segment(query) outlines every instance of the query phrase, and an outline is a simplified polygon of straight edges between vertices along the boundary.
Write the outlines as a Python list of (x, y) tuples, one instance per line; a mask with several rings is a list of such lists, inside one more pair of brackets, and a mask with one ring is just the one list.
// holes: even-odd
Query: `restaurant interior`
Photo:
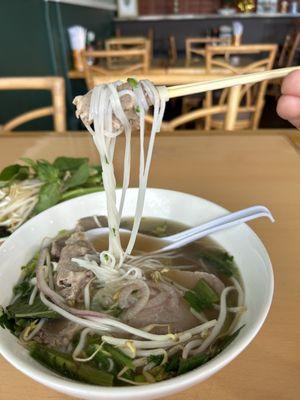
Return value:
[[(83, 125), (75, 118), (72, 99), (98, 84), (123, 78), (130, 75), (139, 79), (145, 77), (160, 85), (176, 85), (222, 78), (228, 76), (293, 66), (299, 61), (300, 35), (297, 2), (277, 1), (239, 1), (147, 0), (120, 2), (119, 6), (113, 1), (42, 1), (30, 0), (25, 2), (19, 1), (3, 1), (1, 6), (2, 24), (2, 36), (7, 39), (2, 42), (3, 56), (0, 68), (1, 80), (0, 102), (6, 105), (2, 108), (0, 122), (3, 130), (81, 130)], [(286, 128), (290, 126), (276, 115), (276, 101), (280, 94), (280, 79), (272, 79), (255, 85), (248, 90), (244, 87), (239, 101), (236, 121), (231, 123), (228, 129)], [(166, 122), (195, 110), (203, 110), (212, 106), (224, 106), (224, 111), (208, 117), (197, 118), (181, 125), (175, 129), (224, 129), (228, 103), (228, 90), (217, 90), (212, 96), (209, 92), (171, 100), (168, 105), (165, 118)], [(37, 108), (50, 106), (52, 92), (52, 103), (60, 102), (53, 117), (41, 117), (47, 115), (44, 109), (28, 122), (26, 117), (10, 125), (9, 121), (16, 117), (16, 104), (19, 115)], [(137, 52), (130, 57), (126, 54), (128, 50)], [(115, 57), (109, 56), (109, 51), (115, 51)], [(24, 77), (24, 81), (11, 79)], [(24, 86), (32, 91), (22, 91)], [(29, 48), (23, 43), (30, 43)]]
[(300, 398), (299, 364), (300, 188), (300, 0), (0, 0), (0, 400), (65, 400), (77, 398), (91, 400), (262, 400), (295, 400)]

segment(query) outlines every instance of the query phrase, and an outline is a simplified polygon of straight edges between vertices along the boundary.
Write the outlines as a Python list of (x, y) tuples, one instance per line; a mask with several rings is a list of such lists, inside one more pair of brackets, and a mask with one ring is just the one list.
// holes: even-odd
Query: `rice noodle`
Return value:
[[(116, 260), (119, 268), (122, 264), (125, 257), (131, 253), (135, 242), (142, 215), (146, 189), (156, 133), (159, 132), (167, 98), (167, 91), (162, 88), (156, 88), (150, 81), (144, 80), (137, 83), (137, 88), (132, 91), (125, 89), (118, 92), (118, 88), (123, 82), (116, 82), (112, 84), (96, 86), (92, 92), (90, 106), (89, 117), (94, 123), (94, 130), (86, 123), (86, 127), (92, 135), (96, 146), (99, 152), (103, 173), (103, 183), (106, 195), (109, 232), (109, 252)], [(125, 254), (121, 247), (119, 231), (119, 226), (126, 195), (126, 191), (129, 185), (131, 151), (130, 147), (131, 137), (131, 126), (124, 111), (119, 97), (130, 95), (134, 100), (135, 104), (139, 107), (140, 131), (140, 152), (139, 185), (134, 221), (132, 230)], [(123, 128), (125, 136), (125, 147), (123, 181), (122, 191), (119, 209), (117, 209), (116, 198), (116, 182), (113, 169), (112, 158), (115, 139), (121, 132), (120, 130), (114, 130), (111, 123), (113, 116), (117, 119)], [(144, 124), (145, 114), (148, 109), (148, 103), (145, 97), (144, 91), (146, 92), (149, 100), (154, 107), (154, 120), (151, 131), (146, 157), (144, 153)]]

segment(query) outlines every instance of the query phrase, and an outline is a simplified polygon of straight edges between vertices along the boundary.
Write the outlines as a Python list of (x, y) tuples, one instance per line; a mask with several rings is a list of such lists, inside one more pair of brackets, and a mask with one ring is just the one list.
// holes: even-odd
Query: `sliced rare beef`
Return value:
[(62, 351), (66, 351), (74, 336), (78, 332), (83, 329), (82, 327), (66, 319), (62, 318), (63, 319), (59, 319), (51, 320), (47, 321), (39, 331), (34, 337), (34, 341)]
[(80, 267), (76, 263), (72, 261), (72, 258), (79, 258), (87, 255), (96, 256), (96, 252), (91, 243), (86, 238), (84, 232), (75, 232), (66, 240), (65, 245), (62, 249), (57, 267), (57, 271), (55, 275), (55, 285), (58, 293), (65, 298), (71, 306), (82, 299), (82, 291), (84, 287), (93, 276), (93, 272)]
[[(150, 290), (150, 297), (145, 307), (131, 318), (125, 320), (130, 325), (140, 328), (154, 324), (164, 324), (168, 325), (172, 333), (179, 332), (189, 329), (199, 324), (199, 320), (194, 317), (189, 311), (189, 306), (183, 298), (182, 293), (176, 289), (173, 285), (163, 282), (155, 282), (148, 280), (147, 283)], [(168, 326), (161, 326), (154, 329), (151, 331), (157, 333), (168, 333)], [(127, 312), (125, 316), (130, 314)]]

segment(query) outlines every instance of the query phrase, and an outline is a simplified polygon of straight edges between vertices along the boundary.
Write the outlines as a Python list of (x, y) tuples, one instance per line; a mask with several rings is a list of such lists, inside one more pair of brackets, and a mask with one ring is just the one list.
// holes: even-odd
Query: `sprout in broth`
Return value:
[[(14, 287), (14, 297), (0, 317), (0, 324), (13, 332), (29, 350), (33, 358), (66, 377), (87, 383), (105, 386), (140, 385), (158, 382), (187, 372), (205, 363), (221, 352), (238, 334), (239, 330), (234, 331), (238, 318), (244, 310), (244, 293), (238, 271), (232, 256), (209, 239), (205, 239), (176, 251), (158, 255), (153, 252), (153, 241), (141, 242), (137, 235), (138, 231), (161, 237), (185, 229), (174, 222), (154, 219), (142, 220), (143, 206), (155, 137), (160, 128), (166, 101), (165, 88), (156, 88), (151, 82), (128, 80), (127, 84), (120, 82), (96, 87), (85, 96), (75, 99), (78, 114), (82, 119), (92, 136), (99, 153), (103, 174), (103, 183), (107, 200), (107, 218), (93, 216), (80, 221), (74, 230), (61, 232), (54, 238), (44, 240), (39, 251), (27, 265), (23, 267), (21, 281)], [(122, 219), (122, 213), (130, 178), (131, 138), (132, 129), (138, 127), (140, 131), (140, 151), (139, 186), (134, 218), (130, 220)], [(124, 132), (126, 140), (124, 162), (123, 186), (120, 202), (116, 200), (116, 181), (114, 176), (113, 161), (116, 138)], [(144, 149), (144, 127), (145, 113), (154, 105), (153, 123), (146, 155)], [(109, 230), (108, 241), (92, 240), (89, 235), (89, 230), (101, 227), (107, 223)], [(128, 237), (120, 235), (119, 227), (125, 225), (132, 230)]]

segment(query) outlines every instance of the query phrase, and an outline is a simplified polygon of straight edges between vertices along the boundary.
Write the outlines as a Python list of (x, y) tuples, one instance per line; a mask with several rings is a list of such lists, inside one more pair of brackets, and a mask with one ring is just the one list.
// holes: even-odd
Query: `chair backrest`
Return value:
[[(163, 121), (161, 127), (161, 131), (174, 131), (179, 127), (185, 124), (192, 122), (198, 124), (199, 120), (214, 116), (219, 115), (223, 116), (223, 123), (221, 128), (225, 130), (233, 130), (234, 128), (238, 110), (238, 103), (237, 98), (239, 94), (237, 92), (235, 88), (230, 88), (228, 94), (227, 102), (216, 106), (206, 107), (191, 111), (185, 114), (179, 116), (169, 121)], [(153, 119), (151, 115), (146, 115), (145, 119), (147, 123), (152, 123)]]
[(277, 67), (284, 67), (288, 66), (288, 60), (292, 46), (293, 35), (292, 33), (288, 33), (285, 38), (285, 40), (279, 55), (278, 54)]
[[(277, 45), (273, 44), (257, 44), (253, 45), (229, 46), (206, 46), (206, 69), (208, 73), (219, 72), (224, 72), (224, 75), (229, 73), (235, 75), (267, 70), (272, 69), (277, 51)], [(244, 85), (241, 89), (239, 94), (240, 102), (239, 113), (245, 116), (247, 112), (248, 117), (244, 121), (241, 127), (257, 129), (264, 103), (264, 98), (268, 82), (264, 81), (260, 83)], [(211, 92), (206, 93), (206, 106), (212, 106), (213, 102), (213, 98)], [(218, 100), (218, 104), (222, 104), (226, 99), (228, 91), (225, 89), (221, 94)], [(210, 129), (211, 119), (207, 118), (207, 129)]]
[(47, 116), (53, 115), (54, 129), (57, 132), (62, 132), (66, 130), (66, 117), (65, 94), (65, 85), (63, 77), (8, 77), (4, 78), (0, 78), (0, 90), (6, 91), (13, 90), (46, 90), (51, 92), (52, 102), (52, 106), (39, 108), (22, 114), (1, 126), (1, 131), (10, 131), (23, 124), (32, 120)]
[[(117, 65), (114, 65), (113, 70), (120, 75), (127, 75), (134, 72), (148, 72), (150, 64), (149, 55), (149, 40), (147, 45), (145, 48), (138, 49), (132, 48), (134, 49), (103, 50), (97, 51), (83, 51), (82, 55), (84, 66), (84, 70), (86, 82), (89, 89), (94, 88), (94, 77), (101, 75), (108, 76), (112, 73), (112, 69), (109, 69), (106, 63), (108, 59), (118, 61)], [(89, 65), (88, 61), (92, 57), (97, 63), (93, 65)], [(128, 60), (133, 58), (135, 58), (134, 62), (128, 62)]]
[(142, 37), (113, 37), (115, 38), (110, 38), (105, 40), (105, 49), (107, 50), (111, 50), (129, 48), (142, 48), (146, 47), (147, 42), (149, 39)]
[[(214, 68), (219, 71), (222, 70), (234, 74), (238, 74), (249, 73), (257, 71), (261, 71), (272, 68), (275, 58), (278, 46), (275, 44), (253, 44), (249, 45), (244, 45), (236, 46), (232, 45), (228, 46), (206, 46), (206, 68), (208, 73), (214, 72)], [(237, 61), (236, 57), (240, 58), (240, 63)], [(247, 60), (241, 60), (245, 56)]]
[(169, 64), (172, 65), (176, 64), (178, 56), (177, 51), (177, 47), (176, 40), (174, 35), (172, 35), (168, 37), (169, 43)]
[(278, 63), (280, 67), (289, 67), (293, 65), (295, 60), (295, 57), (298, 50), (299, 52), (300, 42), (300, 32), (297, 31), (293, 34), (287, 35), (282, 51), (282, 55), (280, 56), (279, 61)]
[(186, 66), (194, 65), (199, 62), (199, 58), (204, 60), (205, 56), (205, 50), (206, 46), (211, 45), (223, 45), (228, 44), (228, 38), (208, 37), (192, 37), (190, 38), (186, 38), (185, 41), (186, 62)]

